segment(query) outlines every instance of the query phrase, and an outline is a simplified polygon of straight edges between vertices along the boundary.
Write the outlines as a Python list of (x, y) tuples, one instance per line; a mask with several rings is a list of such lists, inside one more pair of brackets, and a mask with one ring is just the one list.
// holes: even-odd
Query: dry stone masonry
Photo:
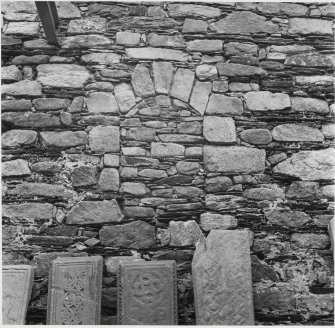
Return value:
[(116, 324), (117, 304), (116, 275), (121, 261), (175, 261), (177, 274), (178, 324), (196, 324), (193, 289), (191, 265), (196, 245), (207, 243), (220, 244), (219, 230), (223, 231), (228, 245), (236, 243), (233, 230), (249, 230), (253, 304), (255, 324), (333, 325), (333, 258), (329, 228), (333, 216), (335, 151), (334, 146), (334, 48), (333, 23), (335, 8), (329, 3), (174, 2), (56, 2), (60, 21), (57, 31), (60, 47), (47, 44), (34, 1), (3, 1), (1, 5), (2, 25), (2, 65), (1, 84), (2, 128), (3, 264), (33, 265), (35, 276), (26, 324), (45, 324), (47, 315), (48, 275), (53, 260), (67, 257), (85, 259), (98, 255), (103, 257), (101, 324)]

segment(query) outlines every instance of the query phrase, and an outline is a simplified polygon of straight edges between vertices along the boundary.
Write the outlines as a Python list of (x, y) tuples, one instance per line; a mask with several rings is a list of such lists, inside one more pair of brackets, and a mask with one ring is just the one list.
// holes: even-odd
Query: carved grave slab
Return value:
[(177, 291), (176, 266), (175, 261), (153, 261), (149, 262), (129, 262), (121, 263), (118, 272), (118, 324), (127, 325), (177, 325)]
[(34, 276), (33, 267), (29, 265), (6, 265), (2, 267), (2, 324), (7, 325), (24, 325), (27, 311), (28, 303), (30, 298), (33, 285), (33, 280)]
[(248, 231), (236, 231), (212, 230), (204, 243), (198, 244), (192, 262), (192, 272), (197, 325), (254, 325), (254, 316), (250, 252), (249, 237)]
[(52, 325), (100, 325), (101, 305), (102, 271), (103, 259), (99, 256), (85, 257), (76, 258), (70, 257), (58, 258), (52, 262), (49, 279), (48, 306), (47, 324)]

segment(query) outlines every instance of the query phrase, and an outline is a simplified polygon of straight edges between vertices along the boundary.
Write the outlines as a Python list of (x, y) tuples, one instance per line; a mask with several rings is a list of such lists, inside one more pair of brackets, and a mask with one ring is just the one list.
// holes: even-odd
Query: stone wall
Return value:
[(35, 282), (27, 319), (30, 324), (45, 323), (49, 263), (58, 256), (103, 255), (104, 261), (102, 323), (112, 323), (116, 314), (116, 269), (119, 262), (125, 260), (176, 260), (178, 269), (179, 324), (195, 324), (190, 264), (196, 243), (212, 229), (250, 229), (255, 313), (257, 324), (333, 324), (333, 259), (327, 227), (333, 213), (334, 143), (334, 86), (333, 27), (334, 7), (326, 3), (141, 3), (63, 2), (57, 4), (60, 21), (58, 32), (61, 48), (46, 44), (33, 2), (2, 2), (3, 25), (2, 48), (2, 84), (3, 264), (29, 263), (35, 266)]

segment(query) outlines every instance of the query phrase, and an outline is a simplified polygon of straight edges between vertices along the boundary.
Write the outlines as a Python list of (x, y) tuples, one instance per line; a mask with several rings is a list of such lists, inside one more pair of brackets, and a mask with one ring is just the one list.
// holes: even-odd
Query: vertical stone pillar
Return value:
[(251, 267), (249, 237), (248, 231), (236, 231), (212, 230), (204, 243), (198, 244), (193, 258), (192, 267), (192, 271), (197, 325), (254, 325), (254, 316)]

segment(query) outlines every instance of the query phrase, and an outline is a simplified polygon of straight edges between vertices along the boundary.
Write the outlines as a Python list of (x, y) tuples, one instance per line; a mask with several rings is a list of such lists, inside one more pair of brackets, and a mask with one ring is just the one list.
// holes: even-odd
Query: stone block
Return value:
[(113, 191), (117, 192), (119, 188), (119, 173), (117, 169), (111, 168), (107, 168), (103, 169), (100, 175), (99, 182), (99, 186), (102, 191)]
[(200, 218), (200, 226), (203, 230), (207, 232), (213, 230), (226, 230), (234, 228), (236, 228), (238, 223), (236, 218), (231, 215), (223, 215), (216, 213), (201, 213)]
[(291, 247), (294, 249), (300, 248), (305, 249), (324, 249), (330, 246), (330, 239), (328, 235), (324, 234), (312, 233), (293, 233), (290, 237)]
[(274, 186), (274, 188), (272, 185), (268, 186), (273, 188), (270, 188), (262, 187), (256, 188), (246, 189), (243, 194), (244, 197), (251, 200), (258, 201), (265, 200), (274, 201), (278, 199), (285, 199), (285, 195), (282, 189), (281, 189), (276, 186)]
[(292, 124), (288, 123), (289, 124), (284, 124), (276, 126), (272, 131), (272, 135), (274, 140), (278, 141), (287, 142), (323, 142), (324, 137), (321, 131), (315, 128), (310, 127), (305, 125)]
[(64, 131), (60, 132), (41, 132), (40, 134), (41, 140), (46, 148), (52, 147), (63, 148), (69, 148), (73, 147), (86, 145), (87, 141), (87, 135), (85, 131)]
[(230, 42), (224, 44), (224, 50), (225, 56), (234, 56), (244, 54), (246, 55), (257, 56), (258, 50), (258, 48), (256, 44), (250, 43)]
[(209, 193), (213, 192), (226, 191), (232, 187), (233, 186), (233, 182), (232, 181), (229, 177), (221, 176), (216, 176), (218, 177), (207, 178), (205, 181), (205, 191)]
[(71, 102), (72, 101), (68, 99), (54, 98), (37, 98), (39, 99), (34, 99), (32, 102), (36, 110), (57, 110), (66, 109), (70, 106)]
[(132, 108), (136, 105), (135, 97), (131, 87), (130, 85), (125, 83), (121, 83), (116, 85), (114, 91), (115, 97), (119, 107), (121, 114), (125, 114)]
[(219, 63), (216, 65), (218, 72), (219, 76), (233, 77), (246, 76), (260, 76), (267, 75), (267, 72), (262, 68), (254, 66), (240, 64), (238, 63)]
[(265, 129), (246, 129), (248, 130), (243, 130), (240, 134), (240, 138), (244, 141), (251, 144), (258, 145), (262, 145), (270, 143), (272, 140), (272, 136), (269, 130)]
[(22, 113), (18, 112), (6, 112), (2, 114), (2, 121), (12, 124), (13, 126), (20, 127), (44, 128), (53, 127), (60, 127), (61, 125), (60, 119), (56, 116), (50, 114), (44, 113), (40, 113), (26, 112)]
[(206, 112), (207, 115), (241, 115), (243, 112), (243, 104), (241, 99), (236, 97), (229, 97), (224, 95), (212, 93), (210, 97), (207, 105)]
[(290, 56), (286, 59), (284, 64), (289, 66), (308, 67), (312, 67), (321, 68), (326, 67), (330, 68), (335, 66), (335, 60), (333, 55), (324, 55), (311, 53), (309, 54), (299, 54)]
[(121, 263), (118, 273), (118, 324), (125, 325), (177, 325), (178, 320), (177, 301), (177, 288), (176, 265), (175, 261), (156, 261), (144, 262), (129, 262)]
[(156, 92), (160, 94), (168, 94), (169, 92), (172, 81), (174, 69), (172, 64), (169, 62), (159, 62), (155, 61), (152, 65), (152, 68), (154, 81)]
[(182, 33), (206, 33), (207, 31), (208, 24), (207, 22), (202, 20), (198, 20), (186, 18), (183, 26)]
[(122, 213), (116, 200), (112, 199), (113, 200), (95, 201), (82, 201), (75, 205), (67, 214), (65, 221), (65, 223), (70, 225), (74, 224), (77, 225), (98, 224), (109, 223), (113, 222), (113, 223), (122, 221), (123, 217)]
[(5, 177), (25, 176), (31, 174), (31, 172), (27, 161), (22, 159), (17, 159), (15, 160), (2, 162), (2, 176)]
[(150, 73), (147, 67), (141, 64), (137, 64), (132, 74), (132, 79), (131, 81), (136, 95), (140, 97), (147, 97), (152, 96), (155, 94), (155, 90), (152, 79), (151, 78)]
[(214, 18), (220, 16), (221, 12), (219, 8), (216, 8), (209, 6), (193, 4), (188, 4), (184, 3), (174, 4), (172, 3), (168, 5), (168, 11), (169, 17), (191, 17), (210, 18)]
[(32, 108), (32, 104), (31, 100), (25, 99), (21, 99), (17, 100), (5, 100), (1, 101), (1, 108), (3, 112), (8, 111), (14, 111), (12, 112), (19, 111), (24, 111), (28, 110), (28, 111)]
[(246, 105), (249, 110), (254, 111), (261, 111), (282, 110), (291, 107), (290, 97), (286, 94), (282, 93), (272, 93), (268, 91), (256, 91), (254, 92), (249, 92), (244, 95), (246, 101)]
[(9, 22), (7, 28), (4, 33), (6, 35), (18, 35), (34, 37), (32, 36), (38, 36), (39, 23), (37, 22)]
[(119, 152), (120, 148), (120, 136), (119, 127), (113, 126), (97, 126), (92, 129), (89, 133), (89, 145), (90, 149), (94, 152), (102, 153), (107, 152)]
[(195, 73), (189, 69), (179, 68), (175, 74), (174, 76), (172, 85), (170, 93), (171, 96), (185, 102), (188, 102), (192, 89), (195, 76)]
[(51, 58), (47, 55), (34, 55), (32, 56), (20, 55), (18, 56), (13, 58), (11, 62), (14, 65), (31, 65), (44, 64), (49, 63), (49, 58)]
[(289, 33), (295, 34), (310, 35), (308, 34), (321, 35), (331, 35), (333, 34), (332, 27), (332, 23), (330, 20), (326, 20), (306, 18), (293, 18), (289, 19)]
[(254, 316), (252, 283), (249, 235), (248, 231), (236, 231), (212, 230), (209, 234), (206, 240), (198, 245), (194, 254), (192, 265), (192, 273), (195, 303), (196, 321), (197, 325), (254, 325)]
[(105, 154), (103, 160), (104, 166), (107, 167), (119, 167), (120, 163), (120, 159), (119, 155), (107, 154)]
[(4, 95), (13, 96), (42, 96), (42, 89), (41, 84), (35, 81), (23, 80), (23, 81), (2, 85), (1, 90), (1, 95), (6, 96)]
[(263, 172), (265, 168), (265, 151), (260, 149), (236, 146), (227, 147), (221, 146), (216, 146), (204, 145), (204, 159), (205, 169), (211, 172), (234, 173), (252, 173)]
[(64, 49), (85, 49), (96, 48), (107, 47), (111, 45), (112, 44), (112, 40), (105, 36), (97, 34), (89, 34), (87, 35), (79, 35), (66, 37), (62, 37), (60, 40), (61, 48)]
[(206, 140), (212, 143), (231, 144), (236, 142), (236, 129), (234, 119), (230, 117), (209, 116), (205, 116), (203, 123), (203, 134)]
[(88, 34), (92, 34), (96, 33), (98, 34), (102, 34), (106, 32), (107, 26), (107, 21), (105, 18), (95, 17), (86, 17), (88, 18), (71, 20), (70, 21), (68, 26), (67, 35), (74, 35), (81, 34), (79, 35)]
[(38, 135), (37, 132), (29, 130), (17, 130), (13, 129), (15, 130), (10, 130), (2, 134), (2, 147), (7, 148), (21, 147), (28, 146), (36, 144)]
[(197, 81), (193, 89), (192, 95), (191, 96), (190, 105), (202, 115), (204, 114), (208, 101), (209, 95), (211, 91), (211, 83), (209, 82), (201, 82)]
[(270, 224), (274, 225), (283, 226), (291, 228), (298, 228), (306, 224), (307, 223), (312, 221), (310, 216), (306, 213), (299, 211), (281, 210), (277, 210), (273, 209), (275, 210), (266, 211), (265, 213), (268, 220)]
[(121, 185), (120, 189), (120, 193), (122, 194), (129, 195), (137, 197), (143, 197), (149, 194), (150, 190), (147, 188), (145, 184), (137, 182), (123, 182)]
[(7, 325), (24, 325), (26, 322), (26, 316), (28, 305), (32, 291), (34, 276), (34, 271), (32, 266), (28, 265), (6, 265), (2, 267), (2, 324)]
[(196, 68), (196, 76), (200, 81), (209, 80), (217, 78), (217, 69), (215, 66), (206, 64), (202, 64), (204, 65), (198, 65)]
[(314, 201), (312, 200), (320, 199), (322, 196), (321, 190), (320, 190), (318, 182), (302, 181), (293, 181), (286, 191), (286, 197), (290, 199), (305, 200)]
[(91, 53), (81, 56), (81, 60), (86, 63), (89, 64), (96, 64), (94, 63), (101, 64), (110, 65), (115, 64), (120, 62), (120, 55), (113, 53)]
[(171, 235), (170, 246), (194, 246), (198, 242), (203, 241), (204, 237), (198, 225), (194, 220), (184, 222), (182, 221), (169, 221), (169, 227)]
[(191, 52), (211, 53), (214, 52), (222, 52), (222, 41), (220, 40), (192, 40), (194, 41), (187, 42), (186, 51)]
[(22, 78), (22, 73), (20, 69), (16, 66), (15, 65), (12, 65), (8, 66), (3, 66), (1, 70), (1, 81), (4, 82), (17, 82), (21, 80)]
[(138, 60), (166, 60), (185, 62), (188, 58), (187, 54), (185, 54), (181, 51), (180, 50), (160, 48), (146, 47), (142, 47), (144, 48), (127, 48), (125, 53), (128, 58)]
[(185, 42), (182, 36), (183, 35), (178, 34), (172, 35), (162, 35), (154, 33), (150, 33), (147, 37), (147, 42), (149, 46), (154, 47), (160, 47), (177, 48), (181, 48), (185, 47)]
[(168, 157), (183, 156), (185, 151), (185, 147), (183, 145), (172, 143), (151, 143), (151, 156), (154, 157)]
[(328, 227), (328, 231), (330, 238), (331, 246), (334, 253), (334, 218), (332, 218), (329, 223)]
[(48, 303), (47, 320), (47, 324), (52, 325), (99, 325), (101, 312), (101, 297), (102, 279), (103, 261), (101, 256), (93, 256), (92, 257), (64, 258), (59, 258), (53, 261), (49, 279)]
[(52, 204), (46, 203), (23, 203), (19, 204), (2, 204), (2, 215), (7, 218), (15, 220), (15, 219), (19, 218), (48, 221), (52, 220), (54, 207)]
[(292, 109), (292, 111), (299, 112), (308, 112), (320, 114), (325, 114), (329, 113), (329, 108), (327, 102), (323, 100), (314, 98), (293, 97), (291, 97)]
[(57, 1), (56, 4), (58, 16), (61, 19), (69, 19), (80, 18), (81, 16), (80, 10), (78, 9), (74, 3), (70, 2)]
[(87, 104), (88, 112), (93, 113), (109, 113), (118, 114), (119, 112), (119, 108), (115, 98), (112, 93), (102, 92), (92, 92), (94, 93), (90, 93), (87, 99)]
[(93, 185), (97, 183), (97, 175), (98, 171), (96, 167), (88, 166), (77, 166), (72, 172), (72, 183), (73, 187), (82, 187), (89, 186)]

